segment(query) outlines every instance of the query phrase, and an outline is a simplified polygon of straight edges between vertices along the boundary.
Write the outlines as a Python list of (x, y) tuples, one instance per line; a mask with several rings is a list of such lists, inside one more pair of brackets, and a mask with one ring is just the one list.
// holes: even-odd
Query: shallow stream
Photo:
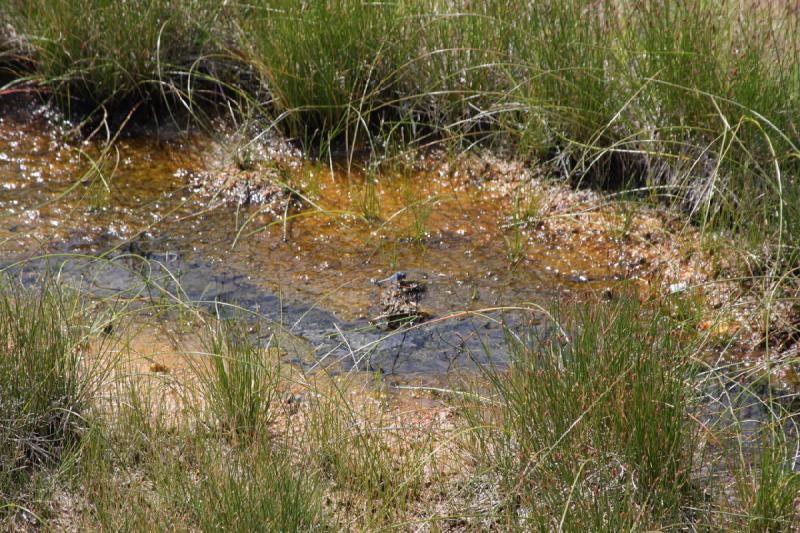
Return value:
[[(599, 290), (621, 276), (614, 271), (613, 253), (594, 242), (575, 242), (586, 254), (535, 238), (535, 229), (515, 229), (511, 202), (492, 186), (469, 187), (451, 177), (422, 172), (382, 175), (366, 186), (363, 173), (294, 161), (287, 180), (299, 187), (307, 201), (289, 211), (222, 200), (197, 184), (232, 168), (223, 162), (231, 158), (225, 147), (207, 136), (160, 129), (157, 135), (121, 139), (109, 153), (102, 154), (103, 143), (73, 143), (44, 108), (5, 109), (0, 118), (0, 263), (30, 279), (53, 270), (97, 296), (156, 297), (168, 294), (183, 301), (230, 310), (232, 305), (261, 314), (294, 340), (288, 358), (312, 367), (320, 361), (391, 374), (432, 374), (493, 359), (499, 363), (507, 359), (505, 327), (534, 326), (542, 321), (539, 309), (566, 292)], [(374, 281), (401, 270), (427, 287), (420, 307), (430, 319), (407, 330), (385, 331), (370, 320), (380, 314), (380, 289)]]

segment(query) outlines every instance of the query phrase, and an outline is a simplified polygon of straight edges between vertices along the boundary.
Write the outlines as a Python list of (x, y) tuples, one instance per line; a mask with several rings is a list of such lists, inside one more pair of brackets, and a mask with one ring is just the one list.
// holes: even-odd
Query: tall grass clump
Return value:
[(255, 437), (262, 434), (274, 417), (279, 394), (280, 366), (276, 357), (269, 358), (271, 346), (264, 347), (259, 344), (259, 335), (251, 334), (249, 325), (242, 318), (225, 320), (220, 319), (212, 324), (206, 339), (206, 358), (198, 362), (190, 362), (197, 374), (204, 403), (213, 423), (228, 435), (238, 441), (246, 444)]
[(180, 83), (197, 61), (210, 52), (209, 43), (216, 29), (221, 8), (221, 3), (202, 0), (176, 2), (169, 0), (138, 0), (121, 2), (110, 0), (10, 0), (0, 9), (23, 40), (23, 44), (36, 66), (29, 76), (51, 90), (66, 107), (72, 104), (86, 104), (91, 108), (104, 104), (109, 105), (140, 101), (159, 93), (170, 83)]
[[(586, 143), (595, 138), (597, 133), (611, 118), (616, 111), (617, 82), (612, 73), (614, 60), (608, 49), (613, 42), (612, 22), (606, 14), (612, 2), (589, 2), (582, 0), (571, 0), (565, 2), (551, 1), (514, 6), (516, 13), (507, 13), (502, 20), (510, 26), (507, 46), (515, 51), (509, 59), (510, 64), (508, 90), (511, 101), (522, 105), (523, 113), (516, 112), (515, 117), (523, 146), (541, 154), (554, 148), (565, 149), (568, 142)], [(513, 121), (506, 129), (514, 126)]]
[(467, 406), (466, 413), (472, 425), (474, 459), (490, 477), (495, 475), (501, 500), (488, 513), (507, 526), (548, 530), (627, 530), (670, 525), (678, 518), (680, 506), (691, 494), (689, 481), (694, 435), (686, 414), (692, 400), (691, 384), (687, 383), (688, 354), (677, 338), (676, 324), (661, 314), (644, 310), (636, 298), (626, 297), (615, 303), (569, 308), (558, 313), (560, 334), (556, 331), (544, 342), (532, 334), (524, 338), (512, 338), (513, 357), (508, 371), (490, 370), (490, 400)]
[(321, 135), (328, 140), (354, 126), (372, 126), (371, 113), (384, 96), (392, 77), (386, 58), (404, 48), (405, 44), (395, 40), (400, 4), (346, 1), (302, 2), (295, 0), (260, 0), (241, 13), (241, 39), (247, 61), (255, 66), (269, 95), (271, 112), (283, 132), (291, 136), (308, 138)]
[(502, 106), (508, 102), (510, 85), (509, 72), (514, 69), (515, 52), (510, 45), (520, 6), (509, 3), (479, 3), (467, 6), (460, 3), (431, 1), (404, 3), (400, 39), (411, 46), (410, 50), (391, 51), (396, 73), (396, 101), (392, 103), (398, 124), (404, 131), (404, 136), (408, 141), (432, 131), (445, 138), (462, 138), (474, 142), (481, 140), (480, 136), (497, 129), (509, 112)]
[(36, 288), (26, 288), (4, 278), (0, 284), (0, 419), (0, 499), (14, 502), (15, 494), (25, 492), (26, 484), (36, 469), (56, 465), (64, 452), (79, 442), (85, 415), (104, 375), (102, 363), (88, 361), (87, 321), (80, 297), (50, 281), (45, 280)]
[(351, 144), (370, 142), (371, 149), (393, 143), (445, 141), (450, 146), (469, 147), (475, 144), (510, 147), (516, 155), (558, 159), (561, 174), (574, 180), (609, 187), (645, 187), (651, 194), (686, 209), (701, 226), (735, 230), (758, 246), (767, 243), (795, 251), (798, 222), (797, 187), (791, 178), (799, 169), (800, 50), (794, 37), (800, 24), (798, 13), (789, 6), (694, 0), (682, 3), (570, 0), (566, 2), (448, 2), (441, 0), (396, 3), (264, 1), (240, 11), (240, 42), (245, 61), (255, 67), (269, 99), (268, 114), (290, 136), (327, 142), (343, 137)]
[[(666, 193), (679, 201), (703, 227), (733, 229), (755, 245), (797, 243), (786, 231), (787, 224), (796, 226), (798, 213), (789, 200), (797, 191), (787, 178), (797, 172), (798, 127), (800, 116), (796, 103), (800, 97), (800, 55), (794, 35), (800, 20), (796, 13), (783, 7), (698, 0), (679, 5), (648, 2), (620, 21), (619, 71), (628, 89), (622, 93), (616, 122), (603, 131), (618, 131), (612, 151), (618, 158), (629, 152), (639, 163), (628, 167), (631, 185), (667, 186)], [(752, 232), (755, 227), (767, 228), (767, 232)]]

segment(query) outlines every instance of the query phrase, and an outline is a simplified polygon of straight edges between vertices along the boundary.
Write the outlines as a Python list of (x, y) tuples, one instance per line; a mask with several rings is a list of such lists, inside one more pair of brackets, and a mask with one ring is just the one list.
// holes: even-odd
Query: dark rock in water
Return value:
[(372, 322), (378, 326), (387, 329), (396, 329), (404, 325), (409, 325), (423, 321), (428, 315), (420, 310), (420, 301), (427, 287), (419, 281), (406, 280), (407, 276), (405, 272), (399, 272), (377, 284), (389, 284), (382, 293), (380, 303), (382, 307), (382, 311), (380, 315), (374, 318)]

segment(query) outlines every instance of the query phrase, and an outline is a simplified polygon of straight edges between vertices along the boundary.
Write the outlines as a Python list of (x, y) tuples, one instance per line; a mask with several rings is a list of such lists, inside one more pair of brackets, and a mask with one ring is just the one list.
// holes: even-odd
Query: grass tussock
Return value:
[(47, 0), (25, 1), (9, 0), (0, 10), (17, 35), (16, 46), (31, 55), (33, 70), (25, 76), (39, 83), (53, 93), (64, 106), (79, 104), (94, 110), (95, 106), (130, 105), (158, 94), (171, 92), (168, 85), (175, 84), (183, 90), (189, 81), (189, 71), (211, 50), (208, 45), (221, 10), (220, 3), (207, 1), (175, 2), (168, 0), (139, 0), (128, 2), (100, 0)]
[(686, 415), (692, 400), (686, 347), (677, 339), (678, 325), (660, 313), (642, 320), (643, 310), (636, 299), (625, 299), (618, 303), (569, 310), (561, 316), (559, 329), (541, 343), (537, 337), (513, 339), (514, 355), (508, 372), (490, 372), (491, 402), (465, 406), (473, 430), (472, 455), (479, 468), (499, 483), (500, 500), (496, 519), (511, 528), (550, 530), (632, 530), (663, 527), (680, 518), (680, 508), (691, 499), (692, 449), (697, 436)]
[[(0, 439), (4, 443), (0, 452), (0, 500), (20, 503), (20, 507), (35, 492), (37, 475), (42, 469), (58, 465), (61, 458), (79, 444), (86, 425), (85, 419), (100, 385), (107, 374), (107, 362), (89, 358), (87, 343), (92, 322), (85, 313), (82, 299), (75, 293), (61, 289), (57, 284), (46, 280), (36, 288), (26, 288), (8, 279), (1, 279), (0, 284), (0, 430)], [(0, 507), (0, 514), (10, 509)]]
[(218, 320), (211, 325), (206, 341), (206, 356), (201, 361), (191, 363), (199, 379), (200, 391), (213, 425), (237, 441), (248, 442), (267, 429), (274, 416), (275, 404), (279, 402), (277, 385), (280, 378), (280, 367), (277, 356), (269, 357), (277, 347), (268, 346), (264, 350), (256, 341), (260, 336), (258, 332), (252, 332), (243, 319)]
[(269, 96), (269, 106), (284, 132), (295, 137), (334, 136), (349, 129), (359, 120), (370, 121), (369, 114), (391, 89), (392, 79), (386, 69), (384, 56), (396, 52), (401, 43), (396, 40), (400, 5), (363, 2), (299, 2), (292, 0), (256, 2), (242, 17), (241, 40), (247, 55), (245, 60), (254, 65)]

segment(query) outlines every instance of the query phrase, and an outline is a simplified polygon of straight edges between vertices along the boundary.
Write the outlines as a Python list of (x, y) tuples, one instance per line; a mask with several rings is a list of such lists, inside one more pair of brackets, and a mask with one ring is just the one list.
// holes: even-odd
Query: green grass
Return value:
[(403, 45), (396, 39), (400, 13), (399, 4), (360, 2), (321, 2), (305, 3), (292, 0), (269, 0), (254, 3), (253, 7), (241, 13), (242, 23), (241, 39), (247, 62), (254, 65), (270, 97), (269, 106), (272, 114), (287, 135), (305, 137), (328, 136), (347, 131), (363, 120), (369, 125), (371, 111), (385, 98), (391, 82), (384, 57)]
[[(0, 281), (0, 344), (3, 348), (0, 358), (0, 439), (4, 443), (0, 452), (0, 501), (18, 502), (20, 508), (35, 493), (40, 470), (58, 466), (62, 456), (78, 446), (85, 427), (85, 417), (107, 372), (108, 361), (103, 361), (103, 350), (89, 357), (87, 342), (92, 321), (86, 313), (83, 300), (74, 292), (62, 288), (46, 278), (35, 288), (25, 288), (15, 282), (2, 277)], [(0, 509), (2, 514), (10, 509)]]
[[(578, 530), (711, 529), (720, 522), (738, 530), (782, 531), (797, 521), (798, 475), (792, 471), (792, 442), (782, 432), (792, 415), (775, 409), (752, 453), (741, 428), (704, 427), (695, 415), (700, 387), (695, 376), (695, 343), (692, 305), (621, 300), (560, 309), (550, 339), (510, 338), (514, 356), (508, 370), (488, 369), (479, 397), (460, 404), (459, 430), (444, 438), (463, 445), (466, 456), (450, 457), (466, 480), (454, 492), (436, 475), (435, 442), (412, 428), (396, 428), (379, 410), (362, 414), (341, 389), (321, 396), (311, 388), (300, 439), (279, 434), (283, 377), (274, 357), (257, 345), (242, 318), (209, 322), (204, 360), (195, 365), (197, 383), (180, 390), (192, 405), (177, 421), (152, 407), (159, 393), (133, 378), (122, 382), (117, 404), (97, 410), (96, 390), (104, 369), (88, 372), (84, 355), (93, 328), (80, 297), (47, 281), (32, 290), (4, 281), (0, 295), (0, 442), (0, 494), (0, 512), (13, 516), (27, 506), (46, 523), (54, 490), (64, 490), (87, 503), (74, 520), (90, 529), (232, 530), (341, 528), (382, 529), (407, 518), (434, 524), (454, 519), (498, 529)], [(0, 5), (0, 17), (21, 39), (0, 41), (0, 76), (13, 78), (0, 91), (25, 88), (51, 96), (64, 108), (125, 114), (143, 103), (195, 106), (227, 94), (234, 109), (244, 109), (242, 131), (275, 130), (321, 152), (344, 145), (351, 157), (362, 147), (376, 160), (437, 142), (454, 153), (480, 146), (552, 168), (554, 177), (611, 189), (638, 189), (624, 198), (665, 202), (683, 211), (705, 234), (721, 230), (773, 284), (790, 282), (768, 276), (795, 269), (800, 248), (800, 48), (797, 37), (800, 15), (787, 3), (626, 1), (458, 2), (434, 0), (388, 2), (260, 0), (244, 4), (194, 1), (11, 0)], [(505, 248), (512, 266), (525, 257), (523, 224), (537, 218), (536, 198), (515, 204)], [(424, 242), (434, 199), (420, 198), (410, 183), (405, 189), (408, 237)], [(356, 206), (367, 220), (376, 221), (380, 206), (371, 170)], [(621, 236), (634, 218), (624, 207)]]
[(123, 393), (104, 416), (94, 418), (90, 433), (76, 457), (72, 469), (71, 488), (77, 494), (86, 494), (86, 510), (73, 518), (87, 529), (182, 531), (260, 531), (307, 531), (325, 527), (318, 480), (312, 471), (293, 467), (291, 451), (284, 443), (275, 443), (264, 435), (255, 436), (244, 446), (231, 446), (228, 438), (201, 424), (192, 415), (200, 411), (188, 410), (189, 416), (181, 417), (157, 407), (169, 396), (161, 389), (148, 385), (148, 380), (139, 376), (132, 378), (123, 389)]
[(0, 11), (24, 40), (24, 50), (31, 55), (34, 67), (27, 75), (55, 95), (64, 106), (82, 105), (94, 110), (97, 106), (131, 105), (160, 93), (171, 93), (169, 84), (175, 84), (184, 91), (187, 86), (188, 72), (205, 54), (212, 51), (207, 46), (221, 9), (219, 3), (202, 1), (176, 2), (165, 0), (137, 0), (130, 2), (118, 2), (106, 0), (47, 0), (25, 1), (9, 0)]
[[(699, 377), (697, 353), (706, 348), (691, 332), (696, 331), (696, 303), (675, 295), (665, 302), (644, 302), (619, 290), (614, 301), (565, 305), (554, 311), (549, 336), (508, 336), (513, 355), (508, 368), (490, 368), (452, 402), (453, 428), (396, 416), (389, 398), (377, 389), (327, 376), (314, 385), (281, 371), (251, 339), (252, 325), (240, 318), (203, 322), (196, 334), (207, 341), (208, 354), (195, 354), (205, 365), (185, 374), (133, 374), (118, 365), (111, 376), (99, 365), (86, 374), (85, 348), (106, 338), (83, 311), (89, 307), (71, 291), (47, 282), (36, 290), (5, 283), (0, 301), (2, 339), (9, 348), (1, 360), (0, 431), (11, 444), (2, 450), (3, 525), (18, 528), (23, 516), (45, 529), (58, 529), (66, 523), (87, 530), (365, 530), (456, 524), (499, 530), (628, 530), (726, 527), (730, 530), (789, 531), (796, 520), (800, 475), (793, 471), (795, 441), (784, 433), (793, 414), (755, 389), (742, 389), (772, 407), (769, 415), (747, 431), (736, 416), (706, 419), (700, 398), (706, 383), (726, 378), (727, 369), (711, 369)], [(289, 406), (278, 400), (290, 390), (302, 400)], [(99, 381), (111, 377), (102, 393), (97, 395)]]
[(243, 320), (239, 319), (219, 320), (211, 324), (206, 341), (206, 356), (199, 361), (191, 363), (199, 379), (200, 391), (212, 420), (212, 425), (219, 428), (226, 434), (238, 441), (248, 442), (265, 431), (274, 416), (275, 404), (279, 402), (278, 382), (280, 378), (280, 365), (276, 356), (269, 358), (270, 350), (278, 350), (277, 346), (260, 347), (253, 339), (258, 337)]
[(692, 392), (689, 380), (687, 346), (674, 335), (679, 325), (659, 313), (648, 317), (636, 298), (624, 297), (620, 302), (564, 309), (559, 322), (543, 345), (535, 336), (511, 340), (514, 351), (509, 371), (489, 371), (489, 401), (464, 405), (473, 429), (472, 455), (479, 469), (499, 484), (500, 503), (489, 511), (500, 524), (525, 530), (626, 530), (657, 529), (678, 521), (681, 507), (691, 500), (692, 448), (697, 435), (685, 413), (691, 407)]
[(191, 496), (192, 505), (201, 531), (218, 531), (222, 528), (228, 531), (301, 531), (324, 530), (321, 499), (318, 481), (306, 472), (299, 473), (286, 456), (284, 450), (271, 450), (267, 447), (262, 447), (250, 457), (235, 459), (228, 462), (220, 462), (211, 451), (201, 464), (201, 470), (205, 474)]
[[(488, 381), (479, 382), (457, 403), (463, 412), (464, 449), (474, 469), (472, 476), (490, 488), (491, 500), (475, 493), (471, 513), (503, 530), (616, 531), (662, 530), (793, 531), (798, 515), (800, 474), (796, 470), (796, 430), (792, 411), (756, 386), (747, 386), (733, 377), (731, 366), (710, 367), (701, 374), (703, 352), (711, 349), (692, 334), (696, 329), (692, 300), (674, 297), (658, 305), (642, 304), (635, 295), (621, 294), (614, 301), (565, 305), (555, 310), (548, 335), (509, 336), (514, 352), (508, 369), (487, 369)], [(761, 417), (739, 410), (754, 402), (767, 408)], [(710, 383), (717, 392), (706, 396)]]
[(346, 381), (335, 385), (325, 393), (317, 393), (318, 399), (311, 404), (305, 426), (299, 436), (304, 453), (326, 478), (331, 481), (339, 494), (343, 505), (359, 507), (358, 514), (343, 516), (341, 527), (349, 529), (360, 523), (372, 530), (393, 525), (408, 512), (412, 504), (419, 500), (427, 480), (435, 479), (431, 472), (436, 470), (430, 456), (435, 444), (431, 436), (412, 424), (400, 427), (373, 398), (374, 394), (363, 390), (366, 399), (362, 401), (348, 398), (348, 387)]
[[(773, 390), (762, 391), (759, 384), (735, 387), (732, 392), (727, 392), (722, 396), (723, 405), (727, 403), (721, 417), (717, 418), (711, 426), (703, 428), (711, 434), (708, 456), (716, 462), (715, 471), (728, 473), (729, 481), (721, 483), (710, 483), (705, 489), (719, 505), (710, 512), (710, 517), (717, 523), (729, 530), (761, 532), (772, 531), (793, 531), (800, 516), (800, 473), (797, 469), (797, 455), (796, 394), (779, 400)], [(752, 372), (737, 365), (732, 368), (709, 370), (704, 381), (716, 382), (726, 374), (729, 380), (731, 371)], [(760, 417), (747, 413), (739, 413), (747, 404), (757, 406), (767, 414)]]
[(800, 472), (794, 472), (793, 446), (779, 428), (772, 428), (777, 430), (767, 434), (761, 442), (760, 456), (750, 465), (747, 461), (740, 465), (741, 470), (737, 472), (737, 489), (739, 497), (744, 504), (746, 519), (746, 527), (748, 531), (790, 531), (800, 516), (798, 512), (798, 494), (800, 494)]

